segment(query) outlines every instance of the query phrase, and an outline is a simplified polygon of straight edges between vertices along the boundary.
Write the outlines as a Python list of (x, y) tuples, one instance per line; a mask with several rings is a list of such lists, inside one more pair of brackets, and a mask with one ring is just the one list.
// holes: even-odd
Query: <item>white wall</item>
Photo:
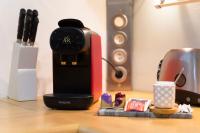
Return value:
[(191, 47), (196, 48), (200, 48), (200, 2), (198, 3), (189, 4), (181, 6), (166, 7), (161, 9), (155, 9), (153, 5), (155, 1), (151, 0), (135, 0), (135, 6), (134, 29), (134, 48), (133, 46), (134, 51), (133, 58), (134, 62), (133, 71), (133, 82), (134, 88), (142, 90), (152, 90), (152, 84), (155, 82), (156, 78), (157, 67), (160, 60), (165, 54), (169, 50), (173, 48)]
[(52, 73), (51, 50), (49, 45), (49, 41), (50, 35), (54, 29), (58, 27), (57, 23), (60, 19), (67, 18), (77, 18), (81, 20), (86, 26), (97, 32), (102, 36), (103, 40), (102, 39), (103, 45), (103, 49), (105, 49), (105, 39), (106, 35), (105, 30), (106, 26), (105, 17), (105, 1), (95, 0), (1, 0), (0, 9), (0, 41), (1, 39), (0, 48), (0, 96), (5, 96), (8, 84), (9, 74), (11, 55), (13, 43), (16, 39), (17, 29), (18, 16), (20, 8), (33, 9), (38, 9), (39, 13), (39, 17), (40, 21), (38, 29), (38, 33), (36, 39), (37, 44), (38, 42), (39, 50), (38, 63), (37, 67), (38, 83), (38, 93), (39, 95), (43, 94), (46, 90), (48, 91), (52, 91)]
[[(105, 0), (1, 0), (0, 9), (0, 41), (1, 39), (0, 48), (0, 97), (5, 96), (8, 84), (9, 74), (11, 55), (13, 43), (16, 39), (16, 35), (18, 18), (19, 9), (23, 7), (27, 9), (30, 8), (39, 10), (39, 16), (40, 20), (38, 32), (36, 40), (38, 43), (39, 49), (38, 66), (37, 64), (38, 76), (38, 94), (40, 95), (48, 91), (52, 91), (51, 54), (51, 50), (49, 46), (49, 38), (51, 33), (57, 26), (58, 20), (65, 18), (78, 18), (83, 21), (86, 26), (97, 32), (102, 36), (103, 51), (103, 55), (105, 58), (106, 42), (106, 11)], [(134, 25), (133, 70), (133, 81), (134, 89), (145, 90), (151, 90), (156, 78), (156, 73), (157, 65), (159, 61), (169, 49), (173, 48), (190, 47), (199, 47), (200, 38), (198, 37), (200, 34), (200, 3), (181, 6), (167, 7), (159, 10), (154, 8), (153, 4), (154, 4), (153, 0), (135, 0), (134, 19)], [(105, 72), (104, 74), (104, 89), (105, 87)]]

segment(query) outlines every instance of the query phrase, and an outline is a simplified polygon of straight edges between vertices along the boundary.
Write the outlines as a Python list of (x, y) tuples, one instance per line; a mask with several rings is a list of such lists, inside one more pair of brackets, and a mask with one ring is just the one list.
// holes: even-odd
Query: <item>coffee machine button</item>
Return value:
[(77, 62), (72, 62), (72, 65), (77, 65)]
[(200, 104), (200, 98), (198, 98), (197, 102)]
[(190, 97), (186, 97), (186, 101), (189, 102), (190, 102), (191, 98), (190, 100)]
[(67, 65), (67, 62), (65, 61), (61, 61), (60, 64), (64, 66), (65, 65)]

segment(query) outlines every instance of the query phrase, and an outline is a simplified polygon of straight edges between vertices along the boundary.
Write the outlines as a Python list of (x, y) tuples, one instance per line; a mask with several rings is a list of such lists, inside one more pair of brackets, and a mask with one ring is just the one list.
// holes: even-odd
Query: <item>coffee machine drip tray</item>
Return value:
[(81, 110), (87, 109), (92, 105), (93, 101), (93, 97), (91, 95), (81, 94), (77, 95), (71, 94), (72, 95), (68, 94), (48, 94), (43, 96), (44, 102), (47, 107), (55, 109), (59, 109), (63, 110), (62, 109), (78, 110), (82, 109)]

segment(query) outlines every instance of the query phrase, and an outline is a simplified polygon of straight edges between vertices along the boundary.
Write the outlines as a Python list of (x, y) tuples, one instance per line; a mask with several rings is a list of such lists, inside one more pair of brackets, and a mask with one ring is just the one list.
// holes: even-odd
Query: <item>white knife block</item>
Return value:
[(18, 43), (14, 43), (14, 47), (13, 48), (11, 64), (10, 73), (10, 77), (8, 91), (8, 98), (18, 101), (23, 101), (36, 100), (37, 94), (37, 88), (36, 71), (36, 67), (38, 51), (38, 47), (34, 46), (24, 46)]

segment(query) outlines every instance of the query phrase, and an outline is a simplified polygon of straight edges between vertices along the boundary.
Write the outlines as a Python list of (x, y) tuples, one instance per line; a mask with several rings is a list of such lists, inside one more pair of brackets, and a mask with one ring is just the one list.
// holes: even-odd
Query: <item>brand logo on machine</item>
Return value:
[(71, 40), (70, 35), (69, 37), (68, 35), (64, 37), (63, 42), (63, 43), (68, 45), (71, 44)]
[(58, 101), (59, 104), (67, 105), (72, 103), (69, 101)]

